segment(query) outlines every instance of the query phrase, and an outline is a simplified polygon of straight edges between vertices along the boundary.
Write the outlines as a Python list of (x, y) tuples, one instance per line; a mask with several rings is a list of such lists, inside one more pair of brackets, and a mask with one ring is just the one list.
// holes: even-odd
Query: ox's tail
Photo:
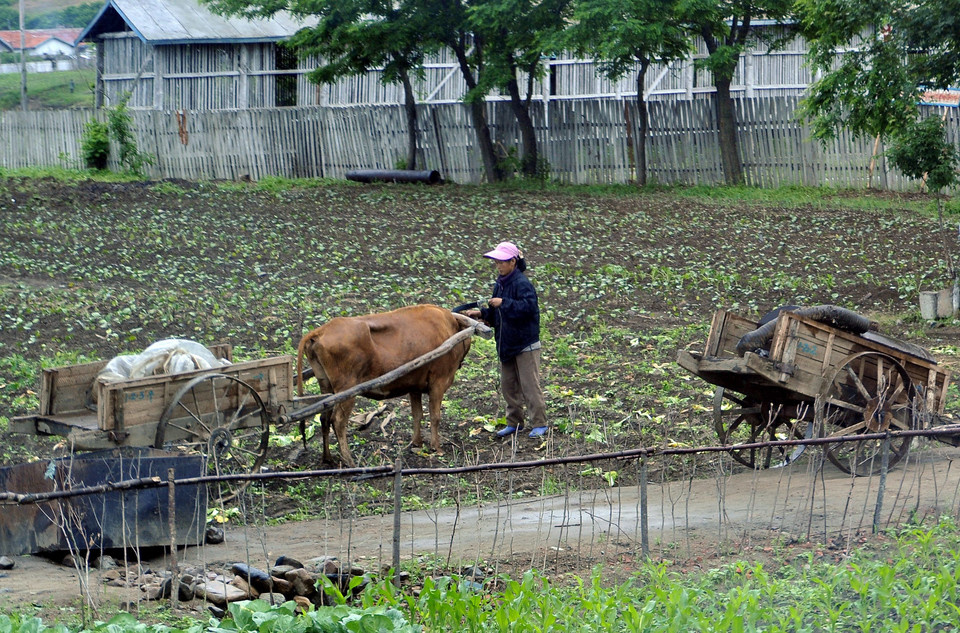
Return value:
[(304, 395), (303, 390), (303, 376), (302, 369), (304, 352), (308, 339), (312, 338), (308, 335), (303, 337), (302, 337), (298, 347), (296, 370), (297, 376), (297, 394), (301, 397)]

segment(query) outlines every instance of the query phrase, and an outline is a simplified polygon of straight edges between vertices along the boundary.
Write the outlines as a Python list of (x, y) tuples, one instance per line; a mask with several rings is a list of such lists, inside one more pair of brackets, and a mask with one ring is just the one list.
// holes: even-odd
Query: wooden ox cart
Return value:
[[(108, 360), (42, 370), (39, 413), (11, 419), (10, 431), (38, 435), (63, 436), (70, 450), (94, 450), (129, 446), (203, 455), (209, 474), (245, 474), (258, 472), (265, 461), (271, 426), (303, 421), (373, 387), (386, 384), (434, 360), (477, 332), (485, 335), (490, 328), (470, 319), (471, 326), (456, 333), (435, 349), (379, 377), (332, 395), (296, 395), (294, 357), (287, 355), (227, 364), (216, 368), (109, 381), (97, 378)], [(248, 483), (239, 479), (222, 482), (219, 498), (230, 499)], [(232, 360), (232, 349), (228, 344), (208, 348), (216, 358)]]
[[(725, 446), (825, 436), (838, 437), (898, 430), (925, 428), (940, 421), (950, 376), (924, 349), (874, 333), (858, 315), (829, 305), (793, 311), (782, 310), (765, 325), (724, 310), (716, 311), (703, 353), (680, 351), (678, 364), (717, 387), (714, 399), (714, 425), (721, 441)], [(845, 472), (862, 475), (880, 471), (881, 439), (829, 443), (824, 447), (829, 460)], [(750, 468), (766, 468), (791, 462), (802, 452), (802, 447), (789, 454), (785, 447), (753, 446), (731, 451), (732, 458)], [(889, 466), (906, 456), (912, 437), (894, 437), (890, 444)]]

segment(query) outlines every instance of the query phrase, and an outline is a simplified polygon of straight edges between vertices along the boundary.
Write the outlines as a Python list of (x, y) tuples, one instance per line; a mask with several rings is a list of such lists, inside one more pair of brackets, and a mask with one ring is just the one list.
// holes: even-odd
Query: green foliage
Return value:
[(17, 9), (9, 6), (0, 6), (0, 30), (14, 30), (19, 29), (19, 13)]
[(36, 15), (27, 16), (25, 23), (26, 28), (31, 29), (78, 28), (84, 28), (89, 24), (101, 9), (103, 5), (98, 2), (89, 2), (51, 11)]
[(894, 165), (909, 177), (917, 179), (926, 178), (927, 185), (931, 191), (938, 191), (953, 186), (957, 181), (958, 152), (953, 143), (947, 139), (943, 122), (937, 115), (921, 120), (912, 122), (894, 139), (894, 143), (887, 153)]
[(142, 177), (144, 167), (153, 164), (155, 158), (139, 151), (132, 129), (132, 119), (127, 110), (124, 102), (117, 106), (107, 110), (107, 122), (102, 122), (95, 119), (88, 122), (81, 138), (81, 151), (84, 163), (89, 168), (100, 170), (106, 169), (111, 152), (111, 140), (115, 143), (119, 151), (118, 161), (126, 173), (136, 177)]
[(139, 151), (132, 129), (132, 119), (128, 112), (124, 101), (115, 107), (108, 110), (108, 123), (110, 132), (113, 139), (117, 144), (119, 149), (119, 161), (121, 166), (125, 167), (128, 172), (135, 175), (142, 175), (144, 167), (153, 164), (154, 160), (152, 156)]
[(419, 633), (421, 627), (407, 622), (399, 610), (378, 606), (359, 609), (340, 604), (332, 607), (323, 607), (303, 613), (296, 613), (296, 603), (291, 601), (280, 605), (271, 605), (261, 600), (233, 602), (228, 607), (228, 615), (221, 621), (205, 628), (207, 633), (413, 633)]
[(91, 169), (102, 170), (106, 169), (110, 154), (110, 140), (109, 135), (110, 129), (108, 123), (92, 120), (85, 125), (81, 140), (81, 151), (85, 166)]
[[(95, 70), (73, 70), (38, 73), (28, 73), (27, 78), (28, 101), (30, 109), (47, 109), (92, 108), (94, 104), (93, 85), (95, 81)], [(21, 76), (18, 72), (0, 74), (0, 110), (19, 110), (21, 106)], [(0, 53), (0, 62), (9, 63), (16, 60), (6, 59)]]
[(415, 620), (431, 631), (463, 630), (469, 632), (496, 630), (527, 631), (626, 631), (650, 633), (681, 630), (732, 631), (760, 630), (777, 632), (828, 630), (899, 631), (903, 622), (926, 622), (942, 631), (960, 626), (960, 610), (950, 607), (960, 596), (956, 575), (960, 567), (952, 521), (946, 520), (931, 528), (919, 526), (896, 537), (896, 555), (891, 558), (873, 551), (855, 551), (849, 559), (836, 565), (813, 555), (812, 550), (791, 553), (788, 561), (776, 560), (770, 566), (738, 560), (700, 573), (682, 573), (665, 562), (646, 562), (626, 583), (611, 583), (603, 568), (596, 568), (590, 578), (551, 582), (535, 571), (528, 571), (519, 579), (497, 578), (500, 589), (492, 591), (457, 576), (425, 579), (418, 597), (399, 595), (385, 581), (365, 589), (364, 604), (406, 604)]
[[(809, 42), (809, 61), (815, 70), (824, 75), (812, 85), (799, 113), (813, 122), (814, 136), (824, 141), (834, 139), (839, 130), (848, 129), (856, 136), (895, 138), (902, 149), (898, 153), (908, 167), (907, 146), (917, 143), (926, 143), (931, 131), (916, 126), (920, 86), (948, 87), (960, 76), (960, 68), (956, 63), (956, 51), (960, 50), (960, 34), (942, 20), (942, 15), (952, 15), (956, 7), (954, 0), (940, 0), (905, 5), (895, 0), (799, 0), (797, 7), (801, 30)], [(907, 141), (911, 134), (929, 135), (927, 140)]]

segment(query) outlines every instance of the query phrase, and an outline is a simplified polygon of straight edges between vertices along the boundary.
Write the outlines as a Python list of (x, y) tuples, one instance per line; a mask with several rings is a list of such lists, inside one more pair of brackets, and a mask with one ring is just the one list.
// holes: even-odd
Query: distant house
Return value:
[(294, 53), (277, 45), (303, 27), (316, 21), (301, 22), (284, 13), (269, 19), (250, 20), (217, 15), (197, 0), (108, 0), (78, 39), (97, 43), (97, 106), (115, 105), (125, 99), (129, 108), (168, 110), (190, 109), (194, 110), (229, 109), (299, 105), (307, 84)]
[[(37, 29), (24, 31), (24, 50), (27, 56), (52, 58), (57, 57), (69, 57), (77, 54), (76, 43), (83, 29)], [(0, 31), (0, 51), (20, 52), (21, 48), (21, 32), (17, 30)]]

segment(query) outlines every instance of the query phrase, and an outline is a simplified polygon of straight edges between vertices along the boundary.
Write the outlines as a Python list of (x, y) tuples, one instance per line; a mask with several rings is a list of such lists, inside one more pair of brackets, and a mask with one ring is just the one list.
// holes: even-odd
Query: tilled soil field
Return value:
[[(727, 199), (680, 191), (507, 190), (445, 186), (192, 183), (175, 181), (118, 183), (5, 178), (0, 187), (0, 421), (37, 410), (38, 368), (109, 358), (169, 337), (233, 344), (235, 358), (248, 359), (294, 352), (302, 334), (331, 318), (427, 302), (449, 307), (487, 297), (495, 272), (481, 254), (502, 240), (514, 240), (524, 250), (543, 311), (543, 377), (552, 431), (547, 441), (500, 442), (493, 434), (503, 413), (492, 341), (476, 340), (445, 403), (442, 452), (403, 450), (404, 466), (451, 466), (610, 452), (642, 446), (717, 444), (712, 417), (712, 386), (685, 373), (675, 362), (679, 349), (702, 347), (713, 311), (725, 307), (755, 318), (779, 305), (837, 304), (877, 319), (883, 333), (923, 345), (950, 367), (960, 355), (960, 334), (952, 320), (929, 325), (919, 318), (918, 293), (947, 285), (947, 258), (956, 258), (956, 237), (934, 218), (911, 210), (933, 200), (921, 194), (846, 193), (784, 196), (784, 201)], [(453, 478), (403, 483), (406, 509), (483, 499), (511, 498), (636, 481), (637, 469), (607, 465), (525, 471), (463, 482)], [(363, 432), (352, 435), (353, 456), (364, 466), (390, 464), (410, 441), (409, 407), (396, 401)], [(325, 515), (332, 487), (276, 483), (268, 485), (260, 511), (269, 518)], [(319, 436), (302, 445), (293, 429), (274, 429), (268, 464), (275, 470), (322, 469)], [(1, 463), (7, 465), (65, 451), (56, 440), (2, 433)], [(390, 480), (351, 484), (350, 512), (371, 513), (390, 508)], [(693, 460), (660, 465), (651, 476), (663, 479), (695, 467)], [(360, 415), (376, 411), (377, 404), (360, 400)]]

